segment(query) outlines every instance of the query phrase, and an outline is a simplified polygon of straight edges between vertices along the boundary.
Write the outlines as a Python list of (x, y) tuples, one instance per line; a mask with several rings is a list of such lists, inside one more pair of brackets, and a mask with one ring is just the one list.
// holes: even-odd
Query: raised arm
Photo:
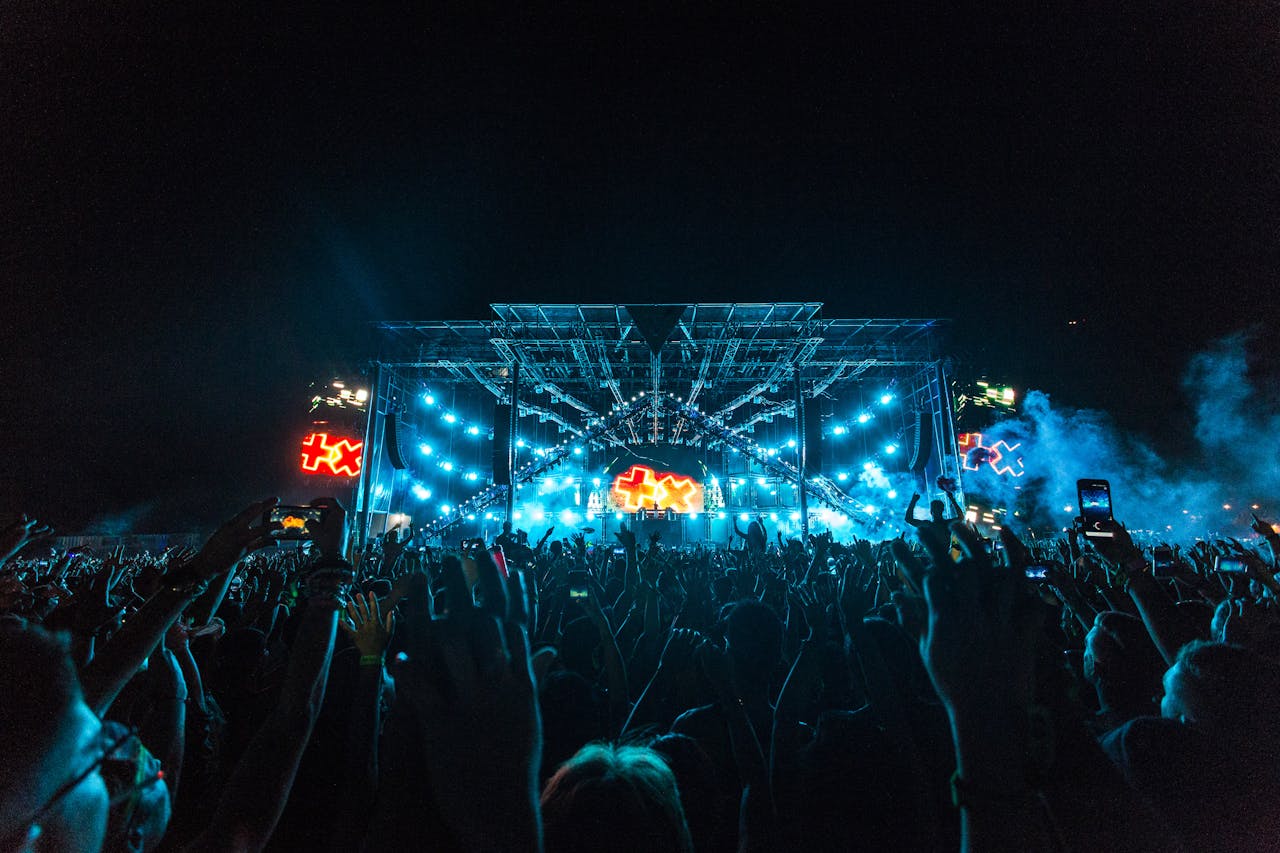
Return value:
[(914, 513), (917, 505), (921, 497), (919, 493), (913, 493), (904, 515), (904, 522), (914, 527), (918, 527), (919, 523), (916, 519)]
[(285, 806), (304, 751), (321, 708), (337, 626), (342, 590), (353, 578), (352, 566), (340, 557), (344, 550), (346, 532), (345, 512), (335, 499), (316, 499), (311, 504), (327, 507), (315, 540), (322, 557), (307, 580), (307, 599), (299, 628), (291, 650), (287, 673), (277, 704), (253, 738), (230, 779), (209, 827), (188, 849), (198, 851), (259, 851), (266, 845)]
[(259, 523), (267, 509), (275, 505), (277, 499), (273, 498), (252, 505), (221, 527), (210, 539), (198, 554), (165, 579), (163, 588), (149, 599), (99, 651), (83, 672), (81, 678), (86, 701), (98, 714), (105, 714), (119, 692), (155, 649), (171, 626), (202, 591), (207, 583), (224, 575), (249, 551), (267, 541), (274, 526)]

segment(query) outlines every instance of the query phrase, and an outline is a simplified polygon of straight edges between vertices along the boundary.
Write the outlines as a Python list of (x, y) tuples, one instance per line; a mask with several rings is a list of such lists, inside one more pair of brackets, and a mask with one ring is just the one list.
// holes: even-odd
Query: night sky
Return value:
[(798, 12), (791, 4), (691, 4), (678, 11), (616, 11), (603, 4), (460, 13), (432, 4), (277, 11), (262, 4), (128, 4), (130, 10), (12, 2), (0, 8), (0, 274), (3, 278), (0, 516), (26, 509), (68, 532), (121, 512), (136, 516), (139, 531), (197, 528), (266, 493), (295, 465), (290, 437), (305, 415), (307, 383), (360, 367), (372, 319), (485, 317), (490, 301), (826, 301), (828, 315), (954, 317), (949, 349), (966, 363), (1070, 405), (1098, 407), (1175, 455), (1190, 448), (1180, 375), (1191, 354), (1226, 332), (1271, 323), (1254, 350), (1262, 378), (1274, 369), (1280, 137), (1280, 23), (1262, 3), (1034, 4), (877, 4), (870, 10)]

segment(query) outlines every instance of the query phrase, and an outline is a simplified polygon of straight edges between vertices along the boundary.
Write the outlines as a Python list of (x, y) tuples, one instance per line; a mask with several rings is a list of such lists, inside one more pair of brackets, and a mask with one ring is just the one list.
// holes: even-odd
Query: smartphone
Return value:
[(586, 571), (571, 571), (568, 576), (569, 588), (569, 598), (571, 602), (584, 602), (589, 596), (589, 577)]
[(1174, 573), (1174, 561), (1172, 549), (1167, 546), (1160, 546), (1153, 549), (1152, 562), (1152, 573), (1153, 577), (1162, 578), (1172, 577)]
[(1235, 574), (1246, 574), (1248, 570), (1245, 562), (1238, 558), (1226, 556), (1217, 556), (1215, 564), (1215, 570), (1222, 573)]
[(1029, 580), (1042, 581), (1047, 580), (1049, 576), (1050, 566), (1046, 564), (1033, 564), (1027, 566), (1025, 570), (1025, 577)]
[(1082, 479), (1077, 481), (1078, 506), (1079, 506), (1085, 534), (1091, 536), (1111, 536), (1111, 532), (1095, 530), (1098, 524), (1113, 522), (1112, 502), (1109, 481), (1099, 479)]
[[(326, 508), (309, 506), (278, 506), (270, 509), (263, 520), (268, 523), (279, 523), (282, 528), (273, 535), (278, 539), (302, 540), (315, 538), (314, 527), (318, 527)], [(314, 522), (312, 531), (307, 531), (307, 524)]]
[(614, 546), (612, 553), (615, 558), (621, 557), (624, 558), (626, 557), (627, 551), (624, 546)]

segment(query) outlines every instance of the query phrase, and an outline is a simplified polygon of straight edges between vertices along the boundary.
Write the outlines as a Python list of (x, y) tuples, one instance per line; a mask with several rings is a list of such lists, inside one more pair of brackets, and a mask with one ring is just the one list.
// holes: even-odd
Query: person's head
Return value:
[(1162, 717), (1195, 724), (1216, 733), (1258, 738), (1259, 745), (1274, 745), (1280, 713), (1280, 667), (1254, 652), (1239, 646), (1193, 640), (1182, 648), (1173, 666), (1166, 672), (1163, 680), (1165, 693), (1161, 705)]
[(1161, 672), (1163, 668), (1158, 652), (1141, 620), (1134, 616), (1116, 611), (1106, 611), (1097, 615), (1093, 626), (1086, 636), (1082, 664), (1084, 677), (1095, 689), (1103, 702), (1128, 701), (1152, 702), (1159, 693)]
[(506, 535), (510, 534), (512, 530), (512, 523), (509, 521), (504, 521), (502, 524), (502, 533)]
[(549, 546), (549, 552), (553, 557), (558, 559), (563, 554), (563, 543), (559, 540), (553, 540)]
[(5, 698), (0, 703), (0, 753), (5, 764), (0, 776), (0, 852), (51, 849), (74, 851), (98, 851), (102, 846), (107, 829), (108, 791), (98, 766), (104, 756), (103, 725), (85, 704), (65, 640), (38, 627), (6, 622), (0, 635), (0, 686)]
[(673, 773), (657, 752), (644, 747), (588, 744), (560, 767), (547, 783), (541, 796), (546, 853), (583, 853), (607, 849), (616, 853), (692, 853), (692, 844)]
[(726, 647), (739, 688), (745, 688), (752, 686), (767, 686), (768, 679), (779, 662), (782, 645), (782, 624), (774, 610), (758, 601), (747, 599), (734, 604), (728, 612), (725, 631)]
[(945, 505), (943, 501), (938, 499), (933, 499), (930, 503), (929, 507), (932, 520), (936, 522), (940, 522), (945, 520)]

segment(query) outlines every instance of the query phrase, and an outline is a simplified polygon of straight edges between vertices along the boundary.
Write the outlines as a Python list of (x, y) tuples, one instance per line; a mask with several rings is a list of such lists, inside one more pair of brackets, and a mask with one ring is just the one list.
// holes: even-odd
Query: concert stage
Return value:
[(452, 542), (472, 535), (492, 540), (507, 518), (535, 541), (553, 524), (559, 537), (590, 527), (592, 541), (609, 541), (622, 524), (661, 535), (663, 543), (726, 542), (750, 518), (762, 513), (770, 530), (790, 537), (817, 529), (880, 538), (895, 533), (911, 492), (935, 498), (938, 476), (960, 479), (948, 378), (935, 338), (942, 321), (927, 319), (836, 319), (824, 317), (821, 303), (758, 304), (532, 305), (494, 304), (488, 319), (378, 322), (375, 391), (370, 400), (356, 506), (361, 538), (407, 522), (429, 540)]

